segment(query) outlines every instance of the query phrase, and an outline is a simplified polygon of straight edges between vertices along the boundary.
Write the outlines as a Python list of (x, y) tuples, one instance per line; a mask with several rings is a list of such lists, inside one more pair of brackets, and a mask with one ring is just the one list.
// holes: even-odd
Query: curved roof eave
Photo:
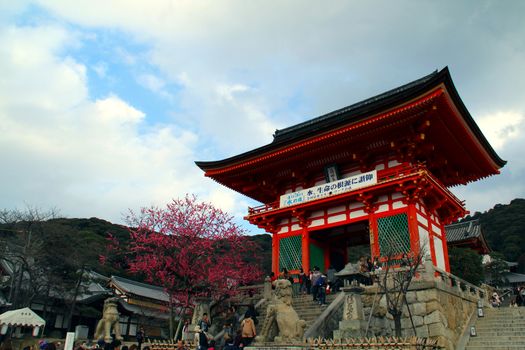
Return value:
[(240, 154), (222, 160), (212, 161), (195, 161), (196, 165), (204, 171), (221, 168), (227, 166), (271, 152), (295, 142), (314, 136), (319, 133), (328, 131), (346, 124), (363, 120), (368, 116), (396, 106), (412, 99), (439, 85), (444, 83), (450, 96), (463, 116), (466, 122), (492, 159), (500, 168), (507, 163), (499, 157), (481, 131), (468, 111), (461, 99), (453, 83), (448, 67), (444, 67), (441, 71), (437, 71), (407, 84), (354, 104), (306, 121), (280, 130), (276, 130), (273, 142)]

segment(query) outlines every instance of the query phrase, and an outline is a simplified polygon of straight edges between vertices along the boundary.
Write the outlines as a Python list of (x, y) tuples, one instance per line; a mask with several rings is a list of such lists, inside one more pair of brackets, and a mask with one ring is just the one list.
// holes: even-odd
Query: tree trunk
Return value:
[(175, 333), (175, 337), (176, 337), (178, 338), (174, 340), (178, 340), (182, 338), (182, 336), (179, 338), (178, 336), (181, 330), (182, 326), (182, 321), (183, 323), (182, 317), (180, 317), (178, 322), (177, 329)]
[(173, 339), (174, 337), (174, 330), (173, 309), (173, 305), (171, 296), (170, 295), (169, 310), (170, 308), (169, 326), (170, 339)]
[(18, 275), (18, 279), (16, 283), (15, 292), (14, 292), (12, 304), (13, 304), (13, 309), (17, 309), (19, 305), (18, 306), (18, 302), (21, 292), (22, 294), (22, 287), (21, 289), (23, 278), (23, 274), (24, 270), (22, 264), (19, 269)]
[(44, 300), (43, 313), (42, 318), (47, 321), (47, 308), (49, 299), (50, 291), (51, 284), (49, 282), (48, 285), (46, 289), (46, 294)]
[(401, 319), (402, 313), (400, 312), (395, 312), (397, 313), (393, 313), (392, 315), (394, 319), (395, 335), (396, 337), (400, 337), (402, 336), (401, 327)]
[(67, 320), (68, 330), (71, 331), (72, 329), (72, 319), (74, 311), (76, 305), (76, 301), (80, 287), (82, 283), (83, 275), (85, 268), (86, 267), (82, 266), (79, 277), (76, 284), (74, 294), (72, 300), (71, 307), (68, 316)]

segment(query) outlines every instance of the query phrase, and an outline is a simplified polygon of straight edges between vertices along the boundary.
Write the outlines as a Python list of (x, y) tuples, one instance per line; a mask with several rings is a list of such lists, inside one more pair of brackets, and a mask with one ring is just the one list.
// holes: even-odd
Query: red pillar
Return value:
[(302, 267), (305, 273), (307, 273), (310, 269), (310, 237), (309, 232), (307, 227), (303, 227), (302, 236)]
[(274, 233), (273, 235), (272, 233), (272, 271), (277, 277), (279, 274), (279, 239), (278, 234)]
[(369, 221), (370, 241), (371, 251), (371, 255), (373, 258), (381, 256), (380, 255), (380, 253), (378, 237), (378, 229), (376, 215), (371, 213), (368, 217)]

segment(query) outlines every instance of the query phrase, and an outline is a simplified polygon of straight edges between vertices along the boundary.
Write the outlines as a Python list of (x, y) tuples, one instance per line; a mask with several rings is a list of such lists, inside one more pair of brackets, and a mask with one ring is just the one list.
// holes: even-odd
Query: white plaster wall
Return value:
[(324, 218), (320, 218), (318, 219), (312, 220), (311, 225), (310, 223), (309, 227), (313, 227), (320, 226), (325, 224), (325, 222)]
[(436, 261), (436, 266), (441, 269), (445, 270), (445, 263), (443, 247), (442, 241), (438, 237), (434, 237), (434, 246)]
[(356, 218), (368, 215), (363, 211), (365, 210), (356, 210), (358, 211), (354, 211), (350, 213), (350, 218)]
[(346, 214), (341, 214), (337, 215), (328, 217), (327, 221), (328, 223), (332, 223), (346, 220)]
[(346, 206), (342, 205), (342, 206), (333, 207), (328, 209), (327, 213), (330, 214), (340, 212), (346, 211)]
[(421, 251), (425, 253), (423, 257), (428, 258), (430, 257), (430, 249), (429, 234), (427, 230), (424, 227), (418, 226), (419, 238), (419, 242)]
[(407, 205), (405, 204), (401, 201), (397, 201), (393, 203), (392, 206), (393, 209), (397, 209), (406, 207)]
[(428, 220), (424, 217), (418, 213), (416, 215), (417, 217), (417, 221), (422, 224), (426, 226), (427, 226)]

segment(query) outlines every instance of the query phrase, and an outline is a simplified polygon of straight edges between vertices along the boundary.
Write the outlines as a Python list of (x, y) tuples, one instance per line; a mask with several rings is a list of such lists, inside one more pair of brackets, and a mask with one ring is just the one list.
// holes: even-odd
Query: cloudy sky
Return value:
[(235, 215), (240, 221), (253, 202), (206, 179), (193, 161), (222, 159), (271, 142), (273, 131), (340, 108), (448, 66), (463, 101), (500, 156), (509, 162), (500, 175), (453, 190), (473, 213), (524, 195), (525, 145), (525, 1), (256, 1), (88, 0), (22, 1), (0, 0), (0, 208), (56, 207), (67, 217), (98, 217), (119, 223), (128, 208), (162, 204), (191, 192)]

